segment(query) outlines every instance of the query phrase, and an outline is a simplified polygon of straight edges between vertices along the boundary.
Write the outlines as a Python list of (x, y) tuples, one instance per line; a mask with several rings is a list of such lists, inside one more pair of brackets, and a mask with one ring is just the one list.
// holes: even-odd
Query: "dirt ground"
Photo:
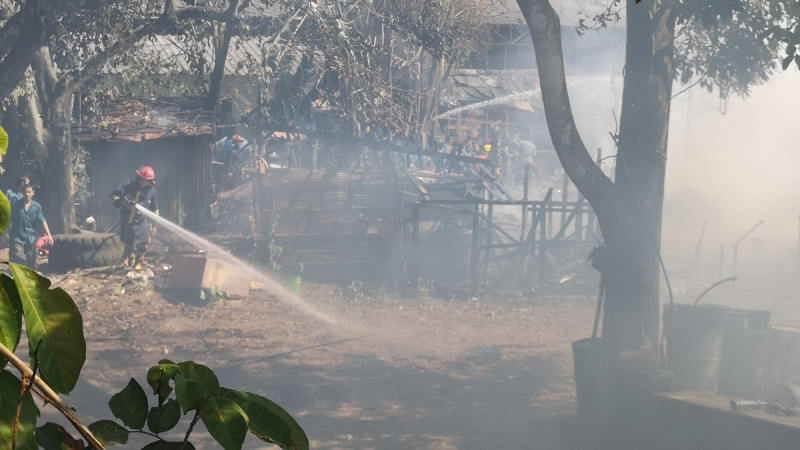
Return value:
[[(590, 335), (595, 299), (583, 297), (569, 298), (432, 298), (408, 299), (373, 290), (336, 285), (303, 283), (301, 297), (315, 309), (335, 319), (333, 323), (322, 321), (265, 290), (253, 290), (248, 298), (209, 301), (206, 305), (193, 294), (162, 289), (150, 282), (129, 281), (124, 272), (97, 269), (66, 274), (44, 274), (73, 296), (83, 315), (88, 354), (77, 389), (67, 399), (85, 422), (112, 417), (106, 402), (134, 376), (144, 387), (147, 368), (164, 357), (176, 362), (192, 360), (214, 368), (223, 386), (258, 393), (275, 401), (295, 416), (310, 438), (312, 449), (568, 449), (564, 441), (575, 411), (571, 342)], [(198, 448), (217, 448), (199, 425), (192, 438)], [(274, 448), (249, 435), (243, 448)], [(53, 420), (52, 408), (45, 408), (44, 420)], [(174, 437), (181, 438), (186, 429), (185, 423)]]

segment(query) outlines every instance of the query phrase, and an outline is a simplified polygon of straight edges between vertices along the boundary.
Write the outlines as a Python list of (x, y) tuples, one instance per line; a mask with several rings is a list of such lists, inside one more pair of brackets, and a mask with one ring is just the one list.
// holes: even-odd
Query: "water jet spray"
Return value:
[(137, 203), (136, 209), (149, 220), (165, 228), (186, 242), (232, 266), (254, 281), (261, 283), (280, 300), (296, 307), (309, 315), (329, 324), (336, 324), (338, 320), (322, 313), (264, 273), (259, 269), (234, 256), (227, 250), (198, 235), (187, 230), (172, 222), (153, 213)]

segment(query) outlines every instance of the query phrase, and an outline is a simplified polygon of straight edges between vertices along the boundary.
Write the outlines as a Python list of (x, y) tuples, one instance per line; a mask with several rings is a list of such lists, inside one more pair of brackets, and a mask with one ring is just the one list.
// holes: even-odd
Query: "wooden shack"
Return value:
[(76, 214), (78, 223), (86, 217), (94, 216), (98, 231), (106, 231), (115, 226), (120, 216), (110, 200), (110, 192), (134, 179), (138, 168), (143, 165), (153, 166), (156, 174), (160, 215), (187, 228), (196, 227), (206, 215), (212, 199), (211, 160), (214, 138), (211, 118), (195, 109), (163, 104), (152, 105), (128, 100), (104, 115), (104, 128), (78, 133), (78, 143), (88, 154), (86, 169), (89, 189), (78, 194), (82, 197)]

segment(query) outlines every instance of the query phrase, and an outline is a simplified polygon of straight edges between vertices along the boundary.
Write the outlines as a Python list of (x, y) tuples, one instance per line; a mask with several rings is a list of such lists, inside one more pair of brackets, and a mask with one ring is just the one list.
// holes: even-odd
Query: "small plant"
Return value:
[(345, 297), (351, 300), (362, 299), (368, 296), (363, 282), (359, 280), (353, 280), (350, 284), (345, 287), (343, 293)]
[(435, 286), (433, 280), (426, 281), (421, 276), (418, 280), (418, 294), (421, 299), (429, 299), (434, 296)]
[(274, 237), (280, 214), (274, 211), (273, 211), (270, 217), (270, 224), (268, 242), (267, 248), (268, 248), (269, 265), (270, 269), (277, 272), (281, 270), (281, 266), (278, 262), (284, 253), (283, 247), (278, 244)]
[[(147, 371), (147, 382), (155, 397), (155, 405), (151, 406), (145, 391), (133, 377), (124, 389), (112, 397), (108, 404), (112, 413), (123, 425), (109, 419), (92, 423), (89, 428), (104, 445), (126, 444), (131, 433), (139, 433), (151, 436), (156, 439), (144, 448), (173, 448), (194, 449), (189, 437), (198, 421), (202, 421), (212, 437), (225, 449), (241, 448), (248, 431), (263, 441), (273, 443), (284, 449), (300, 449), (309, 447), (308, 439), (300, 426), (285, 410), (270, 400), (255, 394), (221, 387), (215, 374), (210, 368), (192, 361), (177, 363), (167, 360), (162, 360)], [(176, 428), (182, 416), (186, 417), (190, 412), (192, 417), (182, 442), (166, 441), (158, 435)], [(56, 438), (65, 431), (54, 424), (48, 424), (36, 431), (47, 435), (48, 439)]]
[(202, 288), (199, 293), (199, 297), (202, 303), (208, 305), (219, 301), (232, 299), (232, 295), (228, 292), (223, 291), (213, 285), (211, 288)]

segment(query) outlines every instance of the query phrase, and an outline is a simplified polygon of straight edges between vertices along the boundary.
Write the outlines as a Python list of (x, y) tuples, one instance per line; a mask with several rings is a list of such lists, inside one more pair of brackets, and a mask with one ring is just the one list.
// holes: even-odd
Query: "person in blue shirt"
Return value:
[(5, 194), (8, 199), (11, 204), (16, 200), (20, 199), (24, 196), (22, 193), (25, 185), (30, 184), (30, 178), (24, 174), (23, 176), (17, 177), (16, 180), (17, 189), (8, 189)]
[(112, 193), (111, 197), (114, 204), (120, 211), (120, 236), (125, 246), (123, 265), (136, 270), (141, 270), (147, 248), (151, 238), (156, 236), (156, 226), (152, 224), (137, 210), (136, 205), (140, 205), (155, 214), (159, 215), (155, 186), (156, 177), (153, 168), (149, 166), (142, 166), (137, 172), (137, 178), (129, 183), (120, 187)]
[(46, 232), (48, 244), (53, 245), (53, 239), (43, 213), (41, 205), (33, 199), (35, 192), (34, 187), (26, 183), (22, 188), (22, 196), (12, 202), (11, 227), (9, 234), (9, 256), (11, 262), (23, 264), (32, 269), (37, 271), (36, 230), (37, 225), (41, 224)]

